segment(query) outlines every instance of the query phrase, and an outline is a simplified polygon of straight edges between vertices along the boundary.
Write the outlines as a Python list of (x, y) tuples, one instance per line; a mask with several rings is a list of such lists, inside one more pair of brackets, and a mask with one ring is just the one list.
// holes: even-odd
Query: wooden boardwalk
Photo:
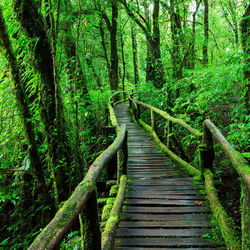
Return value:
[(119, 124), (126, 123), (128, 131), (128, 172), (132, 183), (129, 184), (129, 190), (119, 226), (117, 231), (114, 249), (197, 249), (218, 249), (209, 238), (211, 235), (209, 219), (209, 209), (205, 206), (203, 197), (198, 190), (202, 187), (193, 183), (192, 177), (179, 174), (167, 161), (165, 156), (156, 148), (152, 142), (131, 119), (128, 110), (128, 102), (115, 107), (115, 110)]

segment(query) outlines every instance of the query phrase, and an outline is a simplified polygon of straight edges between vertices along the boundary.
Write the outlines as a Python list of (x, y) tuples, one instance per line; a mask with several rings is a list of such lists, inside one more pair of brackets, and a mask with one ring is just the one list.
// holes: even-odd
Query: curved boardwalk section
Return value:
[(171, 249), (175, 248), (182, 249), (218, 249), (218, 246), (213, 245), (212, 241), (208, 239), (211, 235), (209, 220), (209, 209), (205, 206), (203, 198), (200, 194), (199, 190), (201, 186), (194, 184), (191, 177), (180, 174), (168, 163), (165, 156), (153, 145), (152, 140), (147, 137), (132, 121), (128, 109), (128, 102), (115, 107), (115, 110), (119, 124), (126, 123), (128, 130), (128, 148), (129, 152), (128, 163), (128, 169), (129, 177), (132, 181), (129, 185), (129, 189), (127, 197), (121, 217), (121, 221), (117, 231), (114, 249), (151, 249), (158, 248)]

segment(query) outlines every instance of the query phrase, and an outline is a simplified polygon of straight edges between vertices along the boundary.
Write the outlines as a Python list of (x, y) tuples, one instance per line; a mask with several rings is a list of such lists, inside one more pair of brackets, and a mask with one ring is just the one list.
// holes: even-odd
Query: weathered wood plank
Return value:
[(129, 213), (143, 213), (162, 214), (168, 214), (175, 213), (173, 214), (182, 213), (202, 213), (209, 212), (208, 208), (202, 206), (190, 207), (149, 207), (145, 207), (139, 206), (141, 207), (135, 206), (126, 206), (126, 209), (125, 207), (124, 212)]
[(129, 192), (127, 196), (127, 198), (147, 199), (161, 199), (180, 200), (178, 199), (185, 200), (204, 200), (204, 197), (200, 196), (182, 195), (175, 195), (177, 194), (172, 195), (168, 195), (150, 194), (144, 194), (146, 193), (141, 194), (140, 192)]
[(122, 228), (117, 229), (116, 237), (122, 238), (120, 237), (134, 237), (138, 236), (143, 237), (201, 237), (205, 234), (208, 233), (212, 233), (206, 229), (143, 229), (135, 228), (137, 229), (131, 228), (133, 229)]
[[(156, 182), (156, 185), (148, 186), (144, 185), (146, 186), (138, 185), (134, 184), (130, 185), (130, 187), (133, 191), (134, 189), (139, 190), (151, 190), (153, 189), (154, 191), (177, 190), (195, 190), (199, 189), (199, 187), (190, 185), (188, 186), (174, 186), (176, 185), (170, 186), (163, 185), (163, 186), (158, 185), (158, 187)], [(131, 178), (135, 176), (134, 174)], [(145, 176), (147, 176), (146, 173)]]
[(196, 206), (196, 203), (194, 203), (198, 200), (172, 200), (154, 199), (127, 199), (125, 203), (125, 204), (130, 205), (158, 205), (165, 206)]
[(121, 221), (119, 225), (119, 228), (191, 228), (196, 228), (211, 227), (209, 221), (205, 220), (184, 221), (182, 221), (184, 220), (180, 221), (135, 221), (131, 222), (127, 221)]
[(160, 185), (173, 185), (175, 184), (180, 186), (191, 185), (192, 185), (192, 182), (188, 181), (190, 180), (181, 179), (181, 178), (179, 179), (175, 178), (177, 179), (173, 179), (159, 180), (156, 182), (153, 180), (146, 180), (148, 181), (142, 180), (137, 180), (135, 184), (138, 185), (154, 185), (155, 183), (159, 184)]
[[(114, 247), (113, 250), (158, 250), (162, 248), (146, 247)], [(223, 247), (205, 248), (203, 247), (201, 248), (182, 248), (178, 247), (179, 250), (215, 250), (213, 249), (220, 250), (225, 250), (225, 248)], [(169, 248), (164, 247), (164, 250), (176, 250), (176, 248)]]
[(160, 247), (169, 246), (177, 246), (175, 247), (182, 246), (210, 246), (214, 244), (210, 241), (210, 240), (199, 237), (200, 238), (116, 238), (116, 242), (121, 246), (162, 246)]
[(208, 216), (204, 214), (170, 214), (166, 215), (158, 214), (146, 214), (126, 213), (126, 214), (124, 213), (121, 218), (121, 220), (132, 220), (139, 221), (137, 220), (161, 221), (173, 221), (184, 220), (188, 221), (203, 220), (208, 220)]
[(199, 191), (197, 190), (161, 190), (156, 192), (153, 190), (131, 190), (131, 192), (139, 193), (145, 195), (149, 194), (150, 195), (156, 195), (154, 194), (161, 195), (176, 195), (174, 194), (179, 195), (194, 195), (194, 194), (198, 195), (199, 193)]

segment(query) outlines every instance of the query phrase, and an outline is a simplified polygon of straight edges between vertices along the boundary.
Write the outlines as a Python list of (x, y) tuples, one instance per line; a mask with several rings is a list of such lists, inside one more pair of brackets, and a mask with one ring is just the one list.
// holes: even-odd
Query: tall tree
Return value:
[(53, 59), (50, 41), (45, 26), (43, 19), (34, 1), (30, 0), (16, 0), (15, 4), (15, 8), (19, 20), (23, 28), (26, 30), (29, 37), (38, 40), (34, 49), (34, 66), (40, 74), (41, 79), (41, 83), (39, 87), (40, 93), (40, 99), (39, 103), (42, 121), (44, 125), (46, 138), (48, 147), (48, 160), (52, 173), (52, 178), (57, 178), (54, 182), (54, 187), (56, 202), (64, 200), (69, 195), (69, 186), (65, 185), (67, 178), (66, 171), (67, 173), (67, 167), (72, 164), (72, 152), (67, 134), (66, 133), (66, 124), (63, 115), (63, 108), (59, 88), (56, 84), (53, 69)]
[(8, 62), (8, 65), (10, 69), (13, 80), (16, 97), (17, 102), (20, 112), (27, 141), (29, 146), (28, 149), (29, 156), (32, 173), (36, 180), (37, 188), (38, 193), (40, 197), (39, 202), (45, 206), (50, 202), (48, 190), (45, 181), (45, 179), (42, 167), (42, 160), (39, 153), (38, 144), (36, 140), (36, 135), (33, 122), (33, 117), (30, 111), (29, 104), (29, 98), (27, 97), (25, 89), (21, 80), (21, 77), (16, 57), (14, 54), (10, 40), (7, 31), (4, 19), (2, 12), (1, 5), (0, 8), (0, 46)]
[(228, 0), (226, 1), (222, 1), (220, 2), (225, 18), (228, 23), (230, 28), (231, 28), (234, 33), (235, 38), (235, 42), (236, 46), (238, 46), (239, 40), (239, 27), (237, 17), (237, 2), (234, 0)]
[(118, 6), (118, 0), (112, 0), (111, 3), (112, 14), (111, 21), (105, 11), (102, 7), (99, 2), (97, 4), (96, 2), (96, 7), (100, 12), (101, 17), (105, 22), (110, 35), (110, 61), (108, 58), (107, 50), (105, 42), (105, 35), (103, 27), (103, 22), (101, 21), (99, 25), (99, 28), (101, 33), (102, 41), (102, 45), (104, 50), (106, 62), (107, 62), (107, 66), (109, 73), (109, 77), (111, 90), (118, 90), (119, 79), (118, 72), (118, 63), (119, 61), (117, 43), (117, 33), (118, 21), (117, 23), (119, 11)]
[(199, 7), (201, 3), (202, 0), (198, 0), (194, 1), (196, 2), (196, 8), (192, 15), (192, 38), (190, 50), (190, 58), (189, 65), (190, 69), (194, 69), (195, 65), (195, 51), (196, 35), (196, 16), (199, 9)]
[(138, 86), (139, 82), (138, 64), (138, 58), (137, 53), (138, 55), (137, 46), (137, 41), (135, 29), (134, 25), (131, 21), (131, 32), (132, 46), (133, 60), (134, 76), (134, 82), (135, 86)]
[(147, 75), (149, 80), (151, 80), (156, 88), (161, 88), (165, 82), (165, 76), (162, 63), (160, 43), (160, 36), (159, 19), (159, 15), (160, 9), (159, 0), (154, 0), (153, 3), (152, 24), (153, 28), (151, 32), (150, 25), (140, 12), (141, 6), (138, 5), (136, 9), (133, 5), (133, 7), (128, 4), (126, 0), (119, 0), (124, 6), (127, 13), (142, 30), (146, 37), (147, 42), (150, 56), (148, 58), (148, 61), (150, 57), (150, 63), (146, 70), (147, 70)]
[(244, 54), (244, 69), (243, 69), (245, 81), (246, 89), (245, 100), (245, 104), (248, 115), (250, 114), (250, 68), (250, 4), (246, 7), (245, 12), (242, 18), (241, 25), (241, 39), (242, 47)]
[(208, 0), (203, 0), (204, 2), (204, 35), (203, 52), (203, 64), (206, 65), (208, 64), (208, 50), (209, 34), (209, 7)]
[(173, 72), (173, 77), (176, 79), (181, 79), (183, 75), (182, 74), (182, 68), (181, 49), (181, 41), (183, 37), (182, 32), (182, 28), (178, 4), (174, 1), (176, 0), (170, 0), (170, 8), (171, 32), (173, 49), (172, 50)]

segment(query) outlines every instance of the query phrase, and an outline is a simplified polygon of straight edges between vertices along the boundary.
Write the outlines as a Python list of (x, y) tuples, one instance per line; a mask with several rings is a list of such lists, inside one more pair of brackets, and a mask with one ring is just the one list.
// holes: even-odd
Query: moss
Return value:
[(207, 194), (213, 214), (217, 222), (228, 249), (232, 249), (236, 250), (240, 249), (240, 242), (238, 238), (234, 229), (235, 227), (231, 219), (227, 214), (223, 207), (219, 201), (218, 196), (217, 198), (216, 190), (213, 183), (213, 175), (211, 171), (207, 169), (206, 169), (204, 173), (205, 181), (205, 186)]
[(250, 245), (250, 193), (245, 184), (243, 183), (242, 182), (241, 195), (241, 216), (242, 234), (242, 249), (243, 249)]
[(109, 219), (111, 211), (115, 201), (115, 198), (107, 198), (106, 203), (106, 204), (103, 209), (102, 213), (102, 217), (101, 218), (102, 222), (106, 222)]
[(109, 110), (110, 116), (110, 120), (112, 125), (116, 127), (119, 126), (117, 120), (114, 110), (110, 103), (108, 103), (108, 105), (107, 105)]
[(114, 197), (116, 194), (117, 196), (118, 189), (118, 185), (113, 185), (110, 190), (109, 195), (109, 196)]

